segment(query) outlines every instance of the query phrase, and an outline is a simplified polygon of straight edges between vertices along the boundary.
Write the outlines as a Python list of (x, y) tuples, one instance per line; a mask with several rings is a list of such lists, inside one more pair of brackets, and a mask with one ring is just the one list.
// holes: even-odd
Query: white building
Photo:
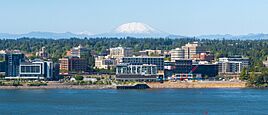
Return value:
[(241, 73), (242, 69), (244, 68), (248, 68), (249, 64), (249, 58), (235, 57), (226, 57), (222, 58), (219, 58), (219, 73), (233, 73), (237, 74)]
[(176, 49), (171, 50), (171, 61), (174, 62), (176, 61), (174, 60), (184, 59), (184, 50), (180, 48), (176, 48)]
[(31, 79), (39, 79), (48, 80), (53, 79), (53, 62), (49, 61), (35, 60), (31, 62), (24, 62), (20, 64), (19, 69), (19, 76), (17, 77), (12, 77), (14, 80), (14, 78)]
[(134, 65), (127, 63), (121, 63), (116, 66), (116, 80), (121, 81), (156, 81), (158, 77), (157, 70), (157, 66), (155, 65), (150, 64)]

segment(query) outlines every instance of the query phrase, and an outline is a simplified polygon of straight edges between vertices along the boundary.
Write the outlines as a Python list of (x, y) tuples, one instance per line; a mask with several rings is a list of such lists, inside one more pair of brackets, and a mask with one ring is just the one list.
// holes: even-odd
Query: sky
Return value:
[(94, 34), (105, 33), (111, 31), (118, 26), (125, 23), (134, 22), (141, 22), (149, 25), (162, 31), (173, 34), (191, 36), (213, 34), (231, 34), (236, 35), (254, 33), (268, 33), (268, 17), (267, 13), (268, 9), (268, 0), (1, 0), (0, 5), (0, 33), (27, 33), (33, 31), (56, 32), (70, 32), (77, 33), (84, 32)]

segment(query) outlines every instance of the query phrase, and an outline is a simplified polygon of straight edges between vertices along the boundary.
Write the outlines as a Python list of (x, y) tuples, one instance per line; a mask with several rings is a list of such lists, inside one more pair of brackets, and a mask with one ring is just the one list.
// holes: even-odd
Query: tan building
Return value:
[(203, 47), (199, 46), (198, 43), (195, 43), (191, 44), (189, 43), (184, 46), (182, 46), (182, 48), (184, 51), (184, 58), (187, 59), (193, 59), (193, 55), (202, 53), (206, 52)]
[(182, 48), (178, 48), (171, 50), (171, 61), (173, 61), (181, 59), (186, 59), (199, 60), (200, 58), (204, 58), (204, 56), (200, 54), (205, 53), (206, 53), (205, 49), (201, 46), (197, 44), (199, 43), (193, 43), (191, 44), (189, 43), (187, 44), (186, 45), (181, 47)]
[(116, 60), (112, 58), (110, 58), (107, 56), (99, 56), (95, 58), (95, 68), (100, 69), (111, 69), (115, 67), (116, 65)]
[(89, 50), (81, 45), (77, 46), (79, 47), (74, 47), (68, 51), (66, 51), (66, 56), (75, 57), (83, 58), (87, 58), (88, 55), (89, 57), (90, 51)]
[(143, 56), (160, 56), (164, 54), (162, 50), (142, 50), (144, 51), (139, 51), (140, 55)]
[(108, 49), (110, 50), (110, 57), (112, 58), (116, 58), (117, 59), (125, 57), (129, 57), (133, 55), (133, 50), (130, 48), (116, 47), (117, 48), (112, 48)]
[(46, 48), (44, 47), (42, 47), (40, 51), (36, 52), (36, 56), (40, 57), (44, 59), (45, 59), (49, 58), (49, 54), (46, 52)]

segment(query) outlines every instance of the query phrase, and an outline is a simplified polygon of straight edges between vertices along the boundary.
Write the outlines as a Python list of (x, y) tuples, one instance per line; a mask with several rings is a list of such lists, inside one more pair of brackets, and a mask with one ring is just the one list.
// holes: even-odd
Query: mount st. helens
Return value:
[(119, 26), (110, 32), (109, 33), (105, 33), (97, 35), (94, 36), (99, 37), (121, 37), (119, 38), (125, 37), (129, 37), (146, 38), (164, 38), (170, 35), (169, 33), (163, 32), (152, 27), (146, 24), (139, 22), (132, 22), (130, 23), (126, 23)]

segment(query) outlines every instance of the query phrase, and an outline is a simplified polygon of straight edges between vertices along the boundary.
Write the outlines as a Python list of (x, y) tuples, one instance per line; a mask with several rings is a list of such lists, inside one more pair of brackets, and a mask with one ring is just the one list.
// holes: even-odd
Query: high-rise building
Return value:
[(89, 54), (90, 54), (89, 50), (81, 45), (77, 46), (79, 47), (74, 47), (69, 51), (69, 55), (66, 56), (76, 57), (83, 58), (88, 58)]
[(175, 62), (175, 60), (187, 59), (198, 60), (202, 60), (200, 59), (205, 57), (201, 54), (204, 53), (202, 54), (206, 53), (206, 52), (202, 46), (198, 45), (198, 43), (195, 43), (191, 44), (190, 43), (186, 44), (187, 45), (180, 47), (182, 48), (178, 48), (171, 50), (171, 61), (174, 62)]
[(174, 60), (184, 59), (184, 50), (180, 48), (176, 48), (176, 49), (171, 50), (171, 61), (174, 62), (176, 61)]
[(6, 72), (5, 76), (8, 77), (17, 77), (19, 74), (19, 67), (20, 63), (25, 61), (25, 57), (24, 54), (23, 54), (18, 51), (14, 50), (15, 51), (7, 51), (5, 55), (6, 68)]
[(203, 53), (205, 52), (204, 48), (197, 44), (198, 43), (194, 43), (192, 44), (189, 43), (184, 46), (182, 46), (182, 48), (184, 51), (184, 58), (188, 59), (192, 59), (193, 57), (193, 55)]
[(5, 57), (5, 52), (4, 51), (0, 51), (0, 72), (1, 74), (5, 74), (6, 70), (6, 66)]

